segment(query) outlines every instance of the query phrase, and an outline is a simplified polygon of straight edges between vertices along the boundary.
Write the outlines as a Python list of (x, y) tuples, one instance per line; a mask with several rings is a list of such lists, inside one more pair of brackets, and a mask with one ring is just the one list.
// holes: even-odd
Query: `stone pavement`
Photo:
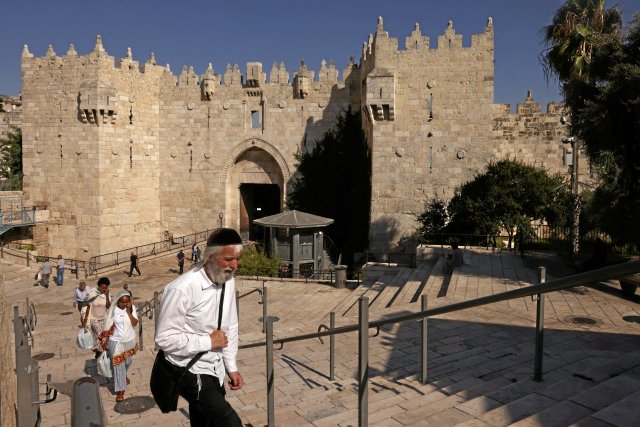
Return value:
[[(640, 315), (637, 298), (624, 299), (617, 288), (599, 285), (554, 293), (546, 298), (543, 375), (543, 382), (533, 382), (535, 303), (525, 298), (429, 318), (428, 384), (420, 384), (420, 322), (415, 321), (385, 326), (369, 342), (369, 426), (483, 426), (487, 425), (558, 426), (573, 424), (583, 426), (638, 425), (640, 388), (640, 324), (625, 322), (624, 317)], [(381, 275), (392, 285), (365, 289), (366, 284), (354, 291), (301, 281), (268, 281), (269, 314), (281, 318), (275, 325), (276, 338), (317, 331), (320, 324), (327, 324), (330, 310), (338, 312), (338, 326), (355, 323), (358, 309), (336, 310), (351, 305), (362, 294), (368, 295), (373, 319), (418, 311), (417, 292), (426, 294), (431, 307), (535, 284), (537, 272), (524, 264), (535, 265), (536, 259), (523, 260), (512, 253), (465, 249), (465, 264), (450, 276), (441, 274), (441, 262), (434, 260), (429, 266), (419, 265), (414, 273), (401, 269)], [(275, 351), (276, 426), (352, 426), (358, 423), (357, 358), (357, 334), (352, 333), (336, 336), (336, 380), (329, 380), (328, 338), (323, 345), (318, 339), (288, 343)], [(35, 270), (3, 263), (5, 293), (9, 302), (20, 304), (22, 314), (26, 297), (33, 301), (38, 315), (33, 354), (50, 353), (54, 356), (39, 363), (41, 380), (50, 372), (60, 392), (56, 401), (42, 406), (42, 426), (70, 425), (72, 383), (87, 374), (98, 378), (92, 353), (75, 346), (78, 316), (71, 306), (71, 296), (77, 280), (67, 277), (64, 287), (32, 287)], [(239, 366), (247, 384), (240, 392), (228, 392), (227, 397), (247, 425), (260, 426), (267, 423), (266, 402), (265, 348), (261, 347), (239, 351)], [(139, 306), (175, 276), (174, 254), (141, 264), (142, 277), (127, 278), (125, 268), (107, 274), (115, 291), (127, 282)], [(109, 426), (131, 427), (162, 423), (168, 426), (188, 425), (188, 408), (181, 398), (177, 413), (163, 414), (155, 407), (141, 413), (126, 415), (115, 412), (115, 397), (103, 379), (100, 391)], [(155, 353), (153, 346), (153, 321), (143, 317), (143, 350), (136, 355), (129, 375), (132, 381), (124, 397), (149, 396), (148, 380)], [(241, 344), (263, 340), (258, 318), (263, 316), (258, 294), (252, 293), (240, 300)], [(263, 281), (239, 278), (238, 287), (242, 295), (263, 286)], [(591, 318), (591, 324), (576, 324), (576, 318)], [(92, 276), (87, 283), (93, 286), (98, 279)], [(404, 289), (400, 281), (405, 280), (411, 288)]]

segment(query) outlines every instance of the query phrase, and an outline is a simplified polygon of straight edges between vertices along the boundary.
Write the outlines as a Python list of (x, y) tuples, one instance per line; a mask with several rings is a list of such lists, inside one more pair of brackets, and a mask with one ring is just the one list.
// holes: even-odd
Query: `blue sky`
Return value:
[[(243, 74), (248, 61), (261, 61), (268, 75), (273, 63), (283, 61), (291, 74), (303, 58), (310, 69), (318, 71), (322, 59), (333, 59), (341, 71), (353, 55), (359, 61), (362, 43), (376, 28), (376, 17), (383, 16), (385, 29), (403, 46), (415, 23), (419, 23), (422, 33), (431, 37), (431, 46), (435, 47), (437, 36), (443, 33), (448, 20), (452, 20), (457, 33), (464, 35), (464, 45), (469, 45), (471, 33), (483, 32), (488, 17), (493, 17), (495, 36), (495, 102), (515, 104), (523, 100), (528, 90), (532, 90), (534, 99), (544, 105), (551, 101), (561, 101), (556, 81), (546, 82), (537, 56), (543, 49), (540, 33), (542, 27), (550, 23), (553, 13), (563, 2), (554, 0), (459, 0), (439, 1), (417, 0), (355, 0), (293, 1), (269, 0), (217, 1), (115, 0), (105, 2), (13, 0), (0, 0), (0, 18), (4, 25), (0, 39), (0, 94), (14, 95), (20, 91), (20, 55), (25, 42), (34, 55), (42, 57), (51, 43), (58, 55), (64, 55), (72, 42), (79, 54), (84, 55), (94, 48), (96, 34), (101, 34), (106, 51), (117, 59), (124, 56), (128, 45), (132, 48), (134, 59), (144, 63), (154, 51), (157, 63), (170, 65), (174, 74), (179, 73), (183, 65), (192, 65), (198, 75), (204, 73), (208, 63), (212, 62), (216, 73), (223, 73), (227, 63), (238, 63)], [(608, 7), (616, 4), (622, 9), (625, 25), (640, 8), (640, 0), (607, 1)]]

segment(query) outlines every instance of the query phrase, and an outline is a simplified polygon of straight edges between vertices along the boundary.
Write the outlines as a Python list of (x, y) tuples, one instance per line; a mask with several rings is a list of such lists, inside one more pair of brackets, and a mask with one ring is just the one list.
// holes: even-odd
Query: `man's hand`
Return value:
[(222, 349), (226, 347), (228, 343), (227, 337), (226, 336), (222, 330), (216, 330), (210, 334), (212, 349)]
[(230, 378), (229, 385), (230, 389), (233, 390), (237, 390), (241, 389), (244, 384), (244, 380), (239, 372), (228, 372), (229, 380)]

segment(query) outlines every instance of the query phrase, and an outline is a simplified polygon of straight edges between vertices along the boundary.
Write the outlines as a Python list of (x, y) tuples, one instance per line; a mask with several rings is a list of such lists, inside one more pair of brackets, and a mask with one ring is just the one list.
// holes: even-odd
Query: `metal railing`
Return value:
[(376, 252), (366, 251), (364, 255), (366, 262), (371, 262), (384, 263), (388, 265), (394, 264), (400, 266), (406, 266), (412, 268), (416, 267), (416, 253), (388, 252)]
[[(543, 321), (544, 294), (621, 277), (640, 272), (640, 261), (632, 261), (558, 279), (545, 283), (544, 270), (540, 271), (538, 284), (475, 299), (428, 309), (426, 295), (422, 296), (421, 311), (374, 321), (368, 321), (368, 298), (360, 297), (360, 316), (358, 324), (335, 327), (333, 319), (331, 328), (321, 324), (318, 332), (274, 339), (273, 334), (273, 322), (278, 319), (264, 315), (266, 337), (264, 341), (240, 345), (239, 349), (266, 347), (267, 397), (268, 425), (275, 426), (275, 378), (273, 362), (273, 346), (278, 344), (282, 347), (286, 343), (313, 339), (358, 331), (359, 346), (358, 371), (358, 426), (365, 427), (368, 422), (367, 414), (368, 406), (367, 392), (368, 382), (368, 329), (414, 320), (422, 320), (421, 339), (421, 368), (420, 379), (425, 384), (427, 380), (427, 318), (456, 311), (478, 307), (517, 298), (530, 297), (537, 299), (534, 375), (534, 380), (542, 381)], [(334, 351), (331, 339), (330, 360), (330, 377), (333, 376)]]
[(88, 263), (89, 274), (96, 274), (101, 270), (107, 269), (130, 263), (130, 257), (132, 252), (140, 259), (153, 256), (183, 248), (190, 247), (190, 246), (207, 240), (211, 230), (207, 230), (179, 237), (173, 237), (164, 240), (117, 251), (91, 257)]

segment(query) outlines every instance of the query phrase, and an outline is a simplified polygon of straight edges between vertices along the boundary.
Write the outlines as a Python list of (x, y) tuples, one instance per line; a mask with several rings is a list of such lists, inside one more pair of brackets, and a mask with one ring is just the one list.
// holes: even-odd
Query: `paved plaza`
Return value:
[[(534, 352), (535, 300), (523, 298), (435, 317), (428, 319), (428, 384), (420, 383), (420, 321), (410, 321), (382, 327), (378, 335), (370, 329), (369, 352), (369, 401), (368, 420), (370, 426), (557, 426), (572, 425), (587, 426), (638, 425), (640, 418), (640, 357), (640, 324), (626, 321), (640, 315), (640, 298), (623, 298), (617, 285), (598, 284), (549, 294), (546, 298), (543, 373), (543, 382), (533, 382)], [(541, 254), (522, 257), (506, 252), (467, 248), (464, 252), (465, 264), (449, 276), (442, 274), (442, 258), (418, 263), (415, 269), (389, 268), (355, 289), (337, 289), (327, 285), (302, 281), (267, 281), (269, 314), (281, 319), (274, 326), (276, 338), (317, 331), (320, 324), (329, 325), (329, 312), (336, 312), (338, 326), (357, 323), (359, 296), (368, 296), (371, 320), (419, 311), (419, 295), (427, 294), (429, 308), (536, 284), (538, 264), (548, 265), (547, 282), (557, 275), (570, 273), (555, 258)], [(39, 361), (41, 382), (49, 373), (59, 392), (57, 400), (42, 406), (42, 426), (71, 426), (71, 400), (73, 382), (88, 375), (101, 382), (100, 393), (109, 426), (189, 425), (187, 403), (180, 398), (178, 412), (163, 414), (155, 407), (136, 414), (119, 414), (110, 385), (97, 374), (93, 353), (78, 348), (75, 339), (79, 323), (78, 313), (72, 306), (72, 291), (79, 281), (67, 274), (64, 286), (33, 287), (35, 269), (2, 262), (3, 282), (8, 303), (19, 306), (23, 315), (26, 298), (34, 303), (37, 315), (33, 354), (45, 360)], [(356, 332), (337, 336), (335, 380), (329, 380), (329, 339), (299, 341), (275, 347), (275, 418), (277, 426), (353, 426), (358, 424), (357, 354), (358, 338)], [(267, 424), (265, 347), (239, 351), (239, 366), (247, 384), (241, 391), (226, 394), (246, 425), (259, 426)], [(142, 276), (127, 277), (128, 265), (108, 273), (114, 295), (127, 282), (138, 307), (176, 276), (175, 253), (141, 263)], [(258, 318), (262, 316), (259, 294), (249, 292), (263, 286), (263, 281), (239, 277), (240, 305), (240, 342), (245, 344), (265, 339)], [(125, 398), (150, 396), (148, 381), (155, 354), (153, 341), (154, 321), (145, 317), (143, 321), (143, 349), (134, 358)], [(89, 277), (88, 286), (95, 286), (98, 277)]]

